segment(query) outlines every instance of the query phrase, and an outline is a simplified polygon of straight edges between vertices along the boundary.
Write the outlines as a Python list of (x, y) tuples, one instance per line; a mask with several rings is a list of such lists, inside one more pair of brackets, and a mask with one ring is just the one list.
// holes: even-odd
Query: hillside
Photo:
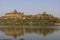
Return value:
[(55, 17), (52, 15), (45, 12), (39, 14), (33, 15), (24, 15), (24, 13), (18, 12), (15, 10), (14, 11), (10, 13), (6, 13), (5, 16), (0, 17), (0, 25), (52, 25), (59, 24), (60, 26), (60, 18), (56, 17)]

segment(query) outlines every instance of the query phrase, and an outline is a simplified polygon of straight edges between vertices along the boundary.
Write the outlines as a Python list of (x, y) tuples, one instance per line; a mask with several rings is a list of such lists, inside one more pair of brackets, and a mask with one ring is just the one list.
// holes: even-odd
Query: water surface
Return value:
[(0, 26), (0, 40), (5, 40), (3, 39), (8, 40), (60, 40), (60, 26), (46, 26), (48, 27), (44, 26), (46, 27), (38, 26)]

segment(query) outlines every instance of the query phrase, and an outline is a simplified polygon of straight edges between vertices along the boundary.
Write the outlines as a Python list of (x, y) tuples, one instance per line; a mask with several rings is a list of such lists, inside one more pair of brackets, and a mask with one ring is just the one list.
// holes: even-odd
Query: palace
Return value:
[(14, 12), (6, 13), (4, 17), (6, 18), (4, 19), (11, 18), (18, 18), (22, 19), (24, 16), (24, 14), (20, 12), (17, 12), (16, 10), (12, 11)]

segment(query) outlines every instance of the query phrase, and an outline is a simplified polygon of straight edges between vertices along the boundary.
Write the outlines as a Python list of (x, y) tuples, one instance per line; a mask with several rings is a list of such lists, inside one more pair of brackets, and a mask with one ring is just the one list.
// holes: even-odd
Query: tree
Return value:
[(15, 15), (17, 12), (16, 8), (13, 12)]

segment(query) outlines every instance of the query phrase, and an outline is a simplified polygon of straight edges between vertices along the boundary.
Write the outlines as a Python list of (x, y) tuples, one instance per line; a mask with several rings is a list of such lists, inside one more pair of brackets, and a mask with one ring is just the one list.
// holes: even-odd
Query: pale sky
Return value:
[(35, 14), (37, 14), (45, 11), (49, 13), (50, 13), (55, 16), (60, 17), (60, 0), (0, 0), (0, 16), (3, 16), (6, 12), (10, 12), (14, 10), (15, 8), (17, 11), (24, 12), (24, 14), (32, 14), (30, 15)]

